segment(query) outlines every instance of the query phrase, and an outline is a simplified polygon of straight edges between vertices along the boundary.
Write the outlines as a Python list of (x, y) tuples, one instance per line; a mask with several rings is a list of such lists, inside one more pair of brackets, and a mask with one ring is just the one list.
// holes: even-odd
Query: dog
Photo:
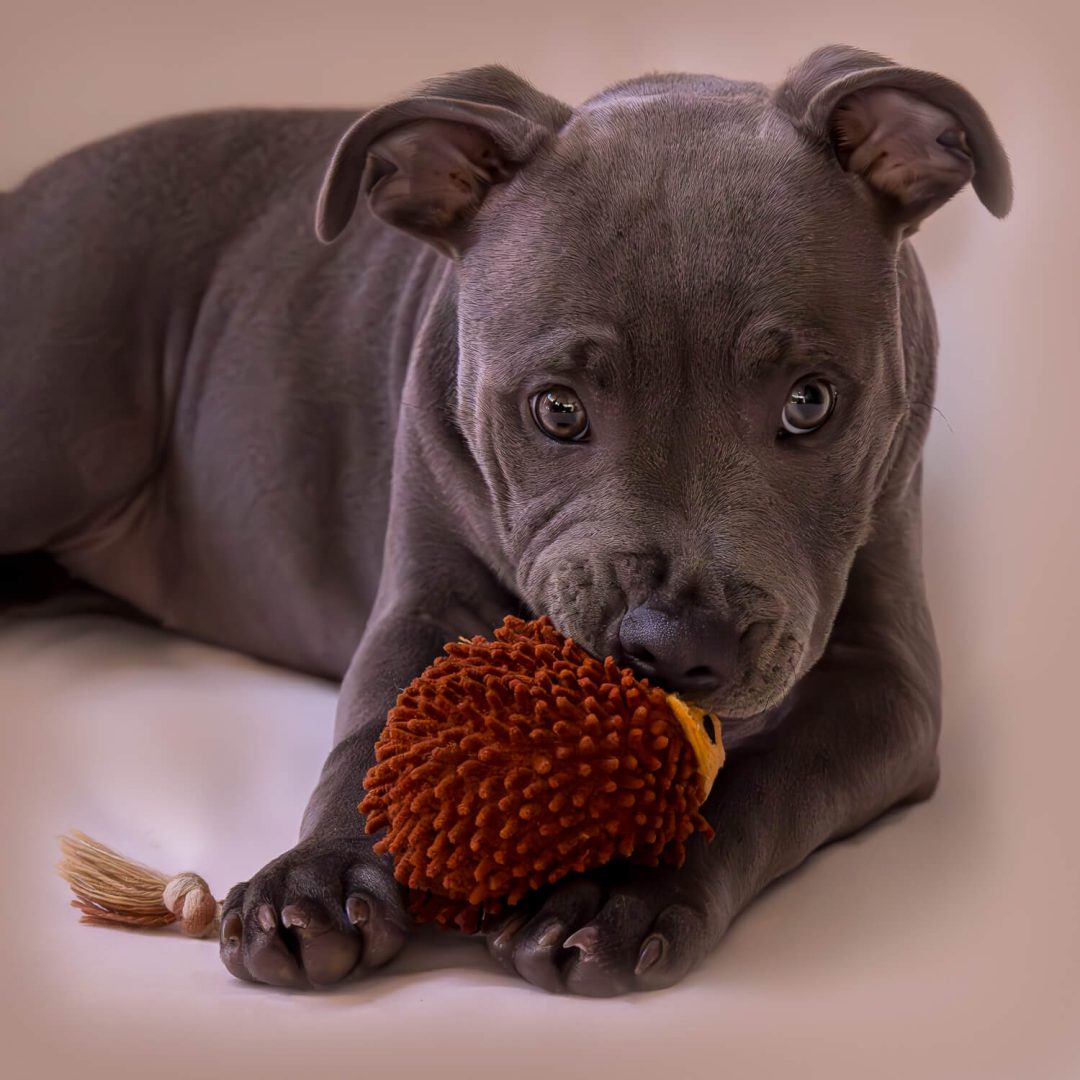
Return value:
[(931, 299), (910, 239), (926, 217), (968, 184), (998, 218), (1012, 203), (1009, 162), (982, 107), (956, 82), (844, 45), (811, 54), (777, 88), (703, 75), (651, 75), (618, 84), (572, 109), (498, 65), (451, 74), (355, 119), (348, 111), (227, 111), (163, 120), (73, 151), (0, 197), (0, 446), (0, 554), (44, 552), (62, 569), (170, 629), (342, 683), (332, 748), (292, 849), (231, 890), (223, 906), (219, 953), (234, 977), (284, 987), (324, 987), (387, 963), (405, 943), (411, 927), (387, 858), (375, 855), (355, 811), (383, 721), (399, 692), (458, 635), (490, 634), (506, 614), (548, 615), (565, 634), (721, 715), (729, 761), (704, 810), (717, 839), (692, 841), (682, 868), (616, 866), (566, 879), (483, 929), (490, 952), (511, 971), (543, 989), (601, 996), (669, 986), (698, 964), (755, 895), (828, 841), (850, 834), (891, 808), (930, 797), (939, 776), (940, 671), (920, 569), (920, 458), (932, 405), (937, 345)]

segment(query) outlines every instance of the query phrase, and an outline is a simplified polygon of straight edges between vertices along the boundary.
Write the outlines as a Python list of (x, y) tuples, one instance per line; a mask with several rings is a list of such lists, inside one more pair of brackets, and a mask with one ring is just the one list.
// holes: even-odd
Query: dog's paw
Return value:
[(564, 991), (598, 997), (664, 988), (677, 982), (714, 947), (721, 934), (717, 903), (700, 881), (689, 881), (676, 870), (628, 866), (567, 879), (550, 889), (537, 904), (526, 901), (485, 933), (490, 953), (502, 964), (535, 985), (554, 992)]
[(403, 946), (410, 923), (402, 905), (399, 887), (387, 863), (371, 853), (370, 843), (360, 838), (309, 839), (269, 864), (249, 881), (234, 886), (222, 906), (220, 956), (226, 968), (239, 979), (292, 988), (322, 988), (390, 960)]

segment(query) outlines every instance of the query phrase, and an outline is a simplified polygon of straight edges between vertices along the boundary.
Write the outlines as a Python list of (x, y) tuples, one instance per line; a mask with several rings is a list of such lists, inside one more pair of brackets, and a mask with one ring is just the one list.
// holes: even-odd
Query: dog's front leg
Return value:
[(860, 551), (852, 570), (846, 597), (823, 659), (798, 683), (781, 708), (782, 719), (767, 738), (732, 751), (704, 811), (717, 832), (713, 842), (691, 841), (686, 862), (679, 870), (624, 866), (569, 879), (489, 933), (489, 948), (503, 963), (537, 985), (592, 995), (607, 995), (671, 985), (713, 949), (735, 915), (773, 880), (796, 866), (820, 845), (854, 831), (898, 803), (928, 796), (936, 783), (939, 685), (936, 653), (919, 570), (917, 506), (911, 501), (880, 517), (877, 535)]
[(334, 746), (305, 813), (298, 845), (231, 890), (223, 907), (220, 954), (229, 972), (242, 979), (288, 987), (325, 986), (390, 960), (404, 944), (409, 926), (389, 859), (375, 854), (356, 807), (363, 795), (363, 779), (374, 758), (375, 743), (398, 693), (440, 653), (443, 644), (461, 634), (489, 633), (501, 620), (501, 613), (488, 625), (474, 610), (432, 591), (425, 605), (397, 602), (370, 623), (345, 678), (339, 701)]

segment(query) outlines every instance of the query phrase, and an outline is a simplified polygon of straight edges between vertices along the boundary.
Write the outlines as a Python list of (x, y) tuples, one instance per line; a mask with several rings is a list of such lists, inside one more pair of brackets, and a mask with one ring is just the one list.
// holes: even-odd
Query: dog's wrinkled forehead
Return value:
[(806, 143), (756, 86), (704, 97), (680, 91), (677, 84), (651, 94), (634, 87), (610, 93), (577, 109), (547, 152), (523, 170), (485, 217), (476, 248), (466, 259), (462, 277), (465, 300), (483, 314), (481, 338), (504, 342), (533, 317), (552, 325), (615, 325), (642, 350), (739, 357), (735, 344), (752, 330), (835, 337), (837, 349), (850, 345), (882, 318), (882, 305), (891, 296), (894, 252), (877, 227), (870, 208), (822, 149)]

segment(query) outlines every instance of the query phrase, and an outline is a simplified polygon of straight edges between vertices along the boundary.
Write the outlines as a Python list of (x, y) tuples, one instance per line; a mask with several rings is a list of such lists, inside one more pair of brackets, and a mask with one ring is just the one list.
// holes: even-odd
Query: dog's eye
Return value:
[(779, 435), (802, 435), (815, 431), (827, 421), (835, 406), (837, 396), (834, 388), (826, 381), (819, 377), (811, 377), (798, 382), (791, 389), (782, 412), (782, 428)]
[(543, 391), (533, 398), (533, 414), (537, 424), (543, 432), (553, 438), (564, 441), (582, 441), (587, 437), (589, 430), (589, 420), (583, 403), (574, 391), (566, 387), (556, 386)]

